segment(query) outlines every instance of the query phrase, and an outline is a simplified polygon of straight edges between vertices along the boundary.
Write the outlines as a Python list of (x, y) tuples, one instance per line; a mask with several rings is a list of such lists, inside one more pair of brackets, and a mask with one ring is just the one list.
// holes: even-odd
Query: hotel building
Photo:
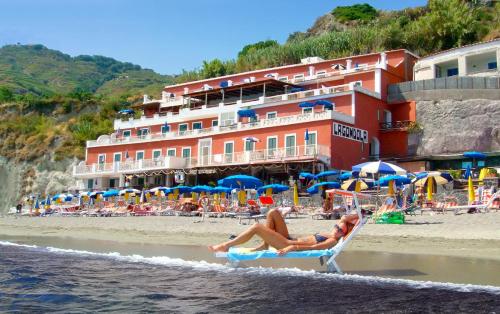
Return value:
[(415, 120), (414, 104), (410, 102), (390, 106), (386, 101), (388, 84), (412, 80), (413, 70), (417, 57), (406, 50), (395, 50), (330, 60), (313, 57), (303, 59), (299, 64), (270, 68), (164, 87), (160, 99), (152, 99), (145, 94), (143, 103), (133, 108), (141, 113), (140, 118), (121, 114), (114, 122), (114, 133), (87, 142), (86, 159), (73, 168), (74, 176), (81, 180), (85, 189), (101, 189), (110, 187), (188, 184), (205, 184), (231, 174), (242, 173), (251, 174), (269, 182), (285, 181), (303, 171), (316, 172), (329, 169), (350, 169), (353, 164), (377, 159), (381, 155), (404, 155), (408, 149), (407, 122)]

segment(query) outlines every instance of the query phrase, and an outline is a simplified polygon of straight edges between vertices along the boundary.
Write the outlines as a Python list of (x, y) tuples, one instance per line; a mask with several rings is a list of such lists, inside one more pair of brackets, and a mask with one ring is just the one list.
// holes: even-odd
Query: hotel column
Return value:
[(124, 174), (120, 174), (119, 181), (119, 187), (124, 187), (125, 185), (125, 176)]

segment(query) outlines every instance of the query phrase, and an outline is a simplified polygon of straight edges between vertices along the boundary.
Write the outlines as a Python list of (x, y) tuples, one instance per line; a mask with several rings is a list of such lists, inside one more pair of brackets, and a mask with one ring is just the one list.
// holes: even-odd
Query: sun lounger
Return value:
[(359, 217), (358, 223), (354, 227), (347, 235), (340, 239), (336, 245), (329, 249), (319, 250), (297, 251), (290, 252), (285, 255), (278, 255), (277, 251), (273, 249), (258, 251), (252, 251), (247, 248), (232, 248), (227, 252), (218, 252), (214, 255), (219, 258), (227, 258), (230, 263), (234, 266), (236, 266), (242, 261), (255, 260), (263, 258), (320, 258), (320, 262), (323, 266), (324, 258), (327, 258), (326, 264), (328, 272), (333, 272), (342, 273), (342, 271), (337, 263), (335, 259), (343, 250), (366, 223), (368, 217), (363, 217), (358, 202), (358, 198), (369, 198), (369, 195), (354, 192), (339, 190), (328, 190), (325, 192), (345, 196), (349, 196), (353, 198), (353, 205)]
[(477, 211), (481, 212), (485, 212), (489, 211), (490, 208), (492, 208), (495, 201), (500, 198), (500, 191), (498, 191), (490, 197), (488, 201), (485, 203), (478, 203), (466, 205), (457, 206), (449, 207), (448, 210), (453, 210), (454, 214), (457, 215), (463, 209), (474, 209)]

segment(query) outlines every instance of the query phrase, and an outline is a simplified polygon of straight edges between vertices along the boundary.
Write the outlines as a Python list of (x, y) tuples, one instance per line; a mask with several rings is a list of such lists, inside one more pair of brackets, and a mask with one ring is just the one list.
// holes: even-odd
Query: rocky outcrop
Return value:
[(500, 100), (477, 99), (469, 100), (450, 100), (446, 99), (437, 101), (417, 101), (417, 121), (423, 130), (419, 137), (419, 143), (417, 151), (417, 155), (430, 155), (435, 154), (458, 153), (469, 150), (475, 150), (487, 152), (496, 151), (500, 151)]
[(77, 182), (72, 176), (72, 167), (79, 161), (70, 159), (59, 161), (54, 161), (47, 158), (31, 163), (15, 163), (0, 156), (0, 182), (4, 183), (0, 190), (0, 213), (3, 213), (11, 207), (15, 206), (20, 199), (25, 196), (31, 194), (40, 195), (53, 194), (76, 188)]

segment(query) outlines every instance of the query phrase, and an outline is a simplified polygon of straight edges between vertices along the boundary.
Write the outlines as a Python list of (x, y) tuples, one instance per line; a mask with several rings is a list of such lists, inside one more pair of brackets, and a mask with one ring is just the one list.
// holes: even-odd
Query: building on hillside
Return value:
[(486, 42), (478, 43), (451, 49), (430, 55), (426, 57), (419, 59), (414, 68), (414, 80), (417, 81), (428, 79), (457, 76), (500, 76), (500, 72), (498, 66), (500, 62), (500, 38)]
[[(73, 168), (74, 176), (81, 180), (85, 189), (98, 189), (127, 186), (145, 186), (185, 184), (205, 184), (230, 174), (245, 173), (257, 176), (269, 182), (287, 182), (291, 176), (296, 178), (301, 171), (317, 172), (328, 169), (349, 169), (357, 163), (378, 159), (378, 155), (407, 150), (406, 123), (413, 118), (407, 104), (401, 109), (386, 102), (388, 84), (411, 80), (416, 56), (404, 49), (331, 60), (323, 60), (317, 57), (305, 58), (298, 64), (253, 71), (165, 87), (161, 99), (151, 99), (145, 94), (143, 103), (134, 108), (143, 114), (139, 118), (120, 116), (114, 122), (115, 132), (87, 142), (86, 159)], [(407, 121), (398, 124), (396, 120)]]

